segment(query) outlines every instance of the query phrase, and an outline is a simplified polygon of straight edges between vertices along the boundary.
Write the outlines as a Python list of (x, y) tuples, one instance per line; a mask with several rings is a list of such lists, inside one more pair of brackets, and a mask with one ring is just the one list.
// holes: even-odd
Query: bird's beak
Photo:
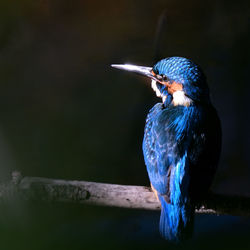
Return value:
[(112, 64), (111, 66), (118, 69), (129, 71), (136, 73), (143, 76), (147, 77), (156, 81), (159, 81), (155, 76), (154, 72), (152, 71), (152, 67), (139, 66), (135, 65), (127, 64)]

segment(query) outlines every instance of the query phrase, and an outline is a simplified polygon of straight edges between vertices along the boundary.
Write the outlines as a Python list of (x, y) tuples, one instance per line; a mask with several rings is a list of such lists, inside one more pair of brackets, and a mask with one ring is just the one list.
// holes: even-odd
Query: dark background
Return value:
[[(249, 140), (249, 109), (250, 91), (249, 78), (250, 10), (249, 1), (205, 1), (157, 0), (153, 1), (131, 0), (104, 1), (56, 0), (1, 0), (0, 6), (0, 181), (9, 181), (12, 170), (18, 170), (25, 176), (34, 176), (136, 185), (149, 185), (141, 148), (145, 118), (148, 111), (159, 99), (154, 96), (148, 80), (128, 73), (115, 70), (109, 66), (113, 63), (134, 63), (151, 67), (158, 59), (170, 56), (182, 56), (191, 58), (202, 67), (208, 78), (212, 100), (221, 118), (223, 130), (223, 150), (217, 175), (213, 187), (214, 191), (232, 194), (250, 195)], [(42, 204), (15, 201), (0, 205), (0, 249), (127, 249), (138, 248), (167, 249), (176, 248), (161, 240), (158, 234), (159, 212), (139, 211), (115, 208), (85, 206), (72, 204)], [(250, 249), (250, 220), (244, 217), (200, 215), (196, 220), (194, 239), (182, 248), (199, 249)]]

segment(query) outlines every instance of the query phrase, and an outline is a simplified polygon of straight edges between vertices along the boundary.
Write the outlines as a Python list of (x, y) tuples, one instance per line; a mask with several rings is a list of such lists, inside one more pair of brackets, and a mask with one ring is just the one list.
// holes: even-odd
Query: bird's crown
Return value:
[(159, 75), (165, 76), (166, 77), (173, 81), (183, 84), (194, 83), (192, 84), (198, 83), (202, 81), (205, 81), (205, 77), (203, 73), (199, 67), (192, 61), (186, 58), (180, 57), (170, 57), (161, 60), (154, 65), (153, 68), (153, 72)]

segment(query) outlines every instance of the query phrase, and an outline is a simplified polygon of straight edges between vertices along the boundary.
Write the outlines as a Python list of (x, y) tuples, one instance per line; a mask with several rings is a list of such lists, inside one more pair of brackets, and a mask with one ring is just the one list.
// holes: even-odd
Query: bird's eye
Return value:
[(163, 75), (162, 78), (163, 81), (168, 81), (168, 80), (167, 76)]
[(155, 77), (160, 81), (165, 81), (165, 82), (169, 80), (170, 79), (166, 78), (168, 77), (162, 74), (156, 74)]

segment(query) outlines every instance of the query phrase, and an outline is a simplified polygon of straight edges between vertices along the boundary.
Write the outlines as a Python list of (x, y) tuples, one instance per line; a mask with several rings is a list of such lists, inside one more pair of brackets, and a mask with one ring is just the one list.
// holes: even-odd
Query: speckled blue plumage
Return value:
[[(217, 165), (220, 153), (221, 141), (221, 135), (220, 122), (216, 112), (209, 100), (209, 93), (205, 78), (199, 67), (189, 60), (184, 58), (176, 57), (160, 60), (152, 69), (157, 74), (166, 76), (170, 81), (174, 81), (183, 84), (183, 88), (194, 102), (189, 106), (173, 106), (170, 100), (164, 104), (160, 103), (156, 104), (150, 111), (147, 117), (143, 143), (143, 151), (149, 177), (152, 185), (157, 192), (162, 207), (160, 221), (160, 231), (163, 237), (171, 241), (178, 242), (191, 236), (193, 228), (194, 204), (203, 198), (211, 184)], [(161, 92), (166, 90), (160, 84)]]

